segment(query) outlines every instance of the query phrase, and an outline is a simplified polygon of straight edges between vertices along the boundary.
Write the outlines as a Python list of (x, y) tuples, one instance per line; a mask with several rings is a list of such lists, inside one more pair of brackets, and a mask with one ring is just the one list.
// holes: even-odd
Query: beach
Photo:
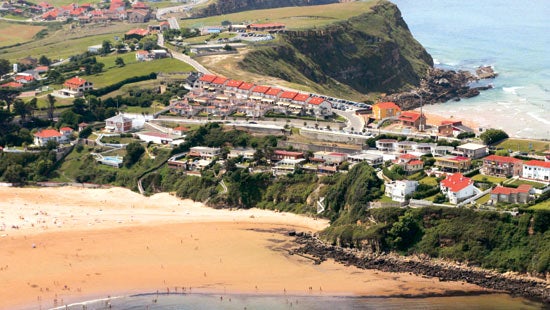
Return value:
[(477, 286), (461, 282), (441, 282), (436, 278), (428, 278), (405, 273), (388, 273), (349, 267), (330, 261), (315, 266), (308, 258), (288, 254), (288, 250), (296, 245), (287, 232), (293, 230), (315, 232), (327, 226), (327, 221), (298, 215), (260, 210), (215, 210), (188, 200), (181, 200), (167, 193), (146, 197), (122, 188), (88, 189), (70, 187), (54, 188), (11, 188), (1, 187), (0, 192), (0, 245), (3, 254), (0, 258), (0, 309), (31, 309), (48, 308), (86, 300), (140, 293), (184, 293), (203, 292), (231, 296), (231, 294), (340, 296), (380, 296), (440, 294), (450, 291), (481, 292), (486, 290)]

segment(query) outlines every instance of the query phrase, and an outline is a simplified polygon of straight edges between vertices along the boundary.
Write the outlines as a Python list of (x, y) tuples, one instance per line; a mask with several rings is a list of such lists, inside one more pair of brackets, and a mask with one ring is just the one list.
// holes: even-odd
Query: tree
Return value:
[(38, 109), (37, 104), (37, 98), (35, 97), (29, 101), (28, 104), (32, 118), (34, 115), (34, 111)]
[(51, 60), (47, 57), (44, 55), (43, 55), (39, 58), (39, 62), (41, 65), (48, 66), (51, 64)]
[(137, 162), (142, 155), (145, 151), (144, 147), (138, 142), (132, 142), (127, 145), (126, 150), (126, 156), (124, 156), (123, 162), (125, 167), (130, 167)]
[(16, 165), (9, 165), (5, 171), (3, 177), (7, 182), (14, 183), (21, 183), (23, 179), (23, 166), (18, 164), (14, 164)]
[(119, 57), (118, 56), (115, 60), (115, 65), (119, 66), (120, 67), (126, 66), (125, 65), (123, 58)]
[(17, 89), (1, 87), (0, 90), (0, 102), (3, 101), (6, 103), (7, 109), (8, 111), (12, 111), (10, 109), (14, 99), (20, 94), (20, 91), (16, 90)]
[(53, 120), (54, 116), (55, 104), (56, 100), (55, 97), (50, 94), (48, 94), (47, 97), (48, 106), (47, 108), (47, 112), (49, 120)]
[(488, 129), (480, 135), (480, 139), (487, 145), (494, 144), (509, 137), (507, 133), (502, 130), (498, 129)]
[(102, 44), (101, 53), (102, 54), (104, 55), (109, 53), (111, 52), (112, 46), (111, 42), (108, 40), (104, 40)]
[(0, 59), (0, 75), (3, 75), (7, 73), (11, 72), (12, 68), (10, 63), (8, 60), (4, 59)]
[(20, 119), (24, 122), (26, 120), (26, 116), (31, 114), (32, 109), (29, 105), (22, 100), (20, 99), (16, 99), (13, 104), (14, 112), (22, 118)]

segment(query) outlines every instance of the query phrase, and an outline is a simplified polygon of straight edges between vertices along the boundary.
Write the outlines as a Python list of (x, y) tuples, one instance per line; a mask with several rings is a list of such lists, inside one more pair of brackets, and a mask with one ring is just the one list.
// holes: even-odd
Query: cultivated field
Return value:
[(200, 27), (206, 25), (220, 25), (222, 21), (228, 20), (235, 24), (244, 22), (251, 23), (270, 23), (277, 22), (284, 23), (288, 29), (300, 29), (324, 26), (339, 21), (347, 19), (353, 16), (359, 15), (367, 11), (378, 2), (376, 1), (359, 1), (361, 2), (342, 3), (325, 5), (301, 7), (289, 7), (272, 9), (248, 11), (204, 18), (183, 20), (179, 23), (183, 27)]
[(550, 150), (550, 141), (531, 140), (523, 139), (507, 139), (495, 146), (498, 148), (501, 148), (507, 150), (523, 152), (529, 152), (542, 153), (546, 151)]
[[(36, 26), (24, 24), (10, 23), (4, 21), (0, 21), (0, 47), (10, 46), (16, 44), (26, 42), (32, 40), (32, 39), (36, 33), (45, 28), (41, 26)], [(6, 58), (3, 55), (2, 58)]]

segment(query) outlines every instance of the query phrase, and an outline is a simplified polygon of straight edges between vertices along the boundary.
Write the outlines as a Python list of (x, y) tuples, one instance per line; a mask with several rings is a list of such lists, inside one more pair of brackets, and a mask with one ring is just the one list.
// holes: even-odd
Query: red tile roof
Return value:
[(274, 96), (278, 95), (282, 90), (277, 88), (270, 88), (265, 94), (267, 95)]
[(206, 75), (201, 76), (199, 79), (199, 81), (207, 82), (210, 83), (218, 77), (214, 75), (204, 74)]
[(325, 101), (325, 99), (318, 97), (313, 97), (307, 102), (310, 104), (319, 105)]
[(249, 90), (255, 86), (254, 84), (246, 82), (244, 82), (239, 88), (239, 89), (244, 90)]
[(44, 129), (34, 134), (34, 136), (41, 138), (62, 137), (62, 134), (56, 130), (52, 129)]
[(523, 185), (518, 186), (518, 188), (512, 188), (508, 187), (500, 186), (495, 187), (491, 192), (491, 194), (499, 194), (508, 195), (518, 193), (527, 193), (531, 190), (532, 186), (525, 184), (521, 184)]
[(415, 122), (419, 119), (421, 115), (419, 112), (411, 111), (406, 111), (402, 112), (398, 119), (401, 121), (410, 121)]
[(14, 82), (10, 82), (0, 85), (0, 87), (4, 87), (19, 88), (23, 87), (23, 84), (22, 83)]
[(408, 161), (408, 165), (423, 165), (423, 161), (419, 160), (413, 160), (409, 162)]
[(136, 28), (138, 29), (133, 29), (128, 31), (126, 34), (127, 35), (134, 35), (145, 36), (149, 34), (149, 31), (145, 29)]
[(179, 131), (188, 131), (189, 129), (189, 128), (181, 126), (177, 126), (179, 127), (174, 128), (174, 130)]
[(410, 154), (406, 153), (408, 154), (403, 154), (398, 157), (401, 159), (417, 159), (418, 157), (412, 154)]
[(308, 94), (297, 94), (294, 98), (293, 100), (295, 101), (299, 101), (304, 102), (310, 97)]
[(57, 18), (58, 14), (57, 10), (53, 10), (48, 12), (47, 12), (42, 15), (42, 18), (44, 19), (51, 18), (55, 18), (53, 19)]
[(454, 173), (456, 174), (448, 175), (445, 179), (441, 181), (441, 185), (449, 189), (449, 191), (454, 192), (458, 192), (463, 189), (474, 183), (473, 182), (472, 179), (468, 178), (464, 176), (460, 173)]
[(34, 80), (34, 77), (29, 75), (19, 75), (15, 77), (16, 82), (17, 81), (22, 80), (30, 81)]
[(137, 2), (132, 5), (132, 8), (137, 9), (147, 9), (150, 7), (145, 4), (146, 3), (141, 2)]
[(60, 128), (60, 131), (74, 131), (72, 128), (68, 127), (64, 127)]
[(274, 153), (275, 155), (290, 156), (303, 156), (303, 153), (301, 152), (296, 152), (281, 150), (275, 150)]
[(64, 86), (71, 87), (78, 87), (84, 85), (87, 81), (81, 78), (78, 77), (74, 77), (70, 79), (66, 81), (65, 80)]
[(484, 158), (483, 159), (483, 160), (500, 162), (511, 163), (522, 163), (523, 161), (519, 159), (507, 156), (491, 155)]
[(394, 102), (380, 102), (373, 105), (373, 109), (375, 107), (377, 107), (381, 109), (388, 109), (392, 108), (401, 110), (400, 109), (399, 105), (398, 107)]
[(268, 86), (255, 86), (252, 90), (252, 92), (260, 93), (264, 93), (264, 94), (271, 88)]
[(531, 166), (535, 166), (545, 168), (550, 168), (550, 162), (543, 161), (539, 160), (532, 160), (525, 162), (524, 165)]
[(298, 95), (298, 93), (296, 92), (287, 91), (283, 92), (280, 96), (280, 98), (288, 99), (292, 99)]
[(225, 83), (228, 79), (223, 77), (217, 77), (211, 82), (214, 84), (216, 84), (221, 85)]
[(471, 158), (460, 156), (456, 156), (454, 157), (448, 158), (449, 160), (460, 161), (469, 161), (470, 159)]
[(243, 85), (243, 81), (231, 80), (229, 80), (226, 85), (228, 87), (239, 87), (242, 83)]

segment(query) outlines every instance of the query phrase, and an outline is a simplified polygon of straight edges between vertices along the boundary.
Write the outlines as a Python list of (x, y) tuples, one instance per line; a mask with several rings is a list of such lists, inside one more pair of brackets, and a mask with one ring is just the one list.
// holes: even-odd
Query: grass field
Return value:
[(419, 181), (419, 183), (428, 185), (433, 186), (434, 186), (438, 185), (437, 178), (433, 177), (429, 177), (427, 176), (425, 177)]
[[(29, 41), (33, 38), (36, 33), (45, 28), (46, 27), (29, 25), (17, 24), (0, 21), (0, 47), (8, 46)], [(0, 57), (5, 58), (3, 55)]]
[[(138, 62), (135, 58), (135, 53), (132, 53), (102, 57), (98, 57), (97, 61), (105, 64), (104, 72), (99, 74), (86, 77), (86, 79), (94, 83), (94, 87), (98, 88), (113, 84), (131, 77), (145, 75), (154, 72), (187, 72), (195, 70), (185, 63), (172, 58), (168, 58), (144, 62)], [(118, 67), (114, 65), (115, 59), (118, 57), (122, 57), (125, 63), (125, 67)]]
[(550, 150), (550, 142), (548, 141), (533, 140), (519, 139), (507, 139), (500, 143), (495, 147), (500, 148), (507, 150), (523, 152), (530, 152), (534, 151), (536, 153), (541, 153), (545, 151)]
[(538, 210), (546, 210), (550, 211), (550, 200), (547, 200), (540, 203), (534, 205), (530, 207), (529, 208), (529, 209)]
[(493, 176), (484, 175), (480, 174), (478, 174), (471, 178), (475, 181), (480, 182), (485, 182), (485, 180), (494, 184), (498, 184), (507, 180), (506, 178), (497, 177)]
[(491, 198), (491, 194), (487, 194), (483, 196), (476, 200), (476, 203), (480, 205), (487, 203), (490, 199)]
[(543, 183), (539, 183), (539, 182), (523, 180), (518, 179), (516, 180), (512, 181), (514, 182), (506, 183), (511, 185), (518, 186), (524, 184), (531, 185), (532, 187), (540, 189), (540, 188), (544, 188), (546, 185)]
[(277, 22), (284, 23), (288, 29), (300, 29), (324, 26), (339, 21), (344, 20), (350, 17), (359, 15), (367, 11), (378, 2), (376, 1), (357, 1), (359, 2), (342, 3), (314, 6), (309, 6), (300, 8), (290, 7), (272, 9), (248, 11), (230, 14), (208, 17), (207, 18), (183, 20), (179, 23), (183, 27), (190, 27), (199, 28), (206, 25), (220, 25), (222, 21), (227, 20), (235, 24), (244, 22), (251, 23), (270, 23)]

